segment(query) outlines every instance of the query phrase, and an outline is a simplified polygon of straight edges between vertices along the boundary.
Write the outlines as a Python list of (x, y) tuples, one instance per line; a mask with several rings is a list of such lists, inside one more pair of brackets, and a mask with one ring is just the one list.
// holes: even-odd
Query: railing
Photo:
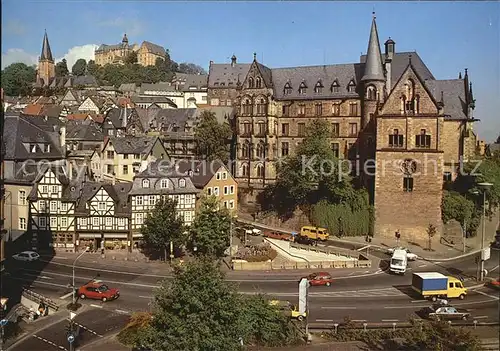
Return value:
[(56, 311), (57, 311), (59, 307), (56, 302), (55, 302), (49, 298), (46, 297), (31, 290), (24, 288), (22, 294), (22, 296), (32, 301), (39, 303), (43, 302), (44, 303), (49, 307)]
[(316, 246), (306, 245), (295, 243), (291, 243), (289, 247), (310, 252), (314, 252), (337, 256), (347, 257), (351, 259), (359, 257), (358, 253), (348, 249), (336, 248), (325, 246)]

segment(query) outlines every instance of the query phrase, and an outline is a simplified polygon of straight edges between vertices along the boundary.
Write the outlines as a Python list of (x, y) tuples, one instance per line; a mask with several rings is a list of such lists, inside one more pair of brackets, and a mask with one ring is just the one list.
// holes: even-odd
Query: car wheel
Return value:
[(464, 300), (465, 296), (464, 294), (461, 294), (459, 297), (460, 300)]
[(106, 296), (105, 298), (104, 296), (102, 299), (102, 302), (106, 302), (107, 300)]
[(329, 282), (327, 282), (326, 285), (328, 287), (332, 284)]
[(81, 294), (80, 297), (81, 299), (85, 299), (86, 297), (86, 295), (85, 294)]
[(303, 316), (299, 316), (296, 318), (300, 321), (303, 321), (304, 317)]
[(464, 319), (464, 321), (468, 319), (468, 318), (465, 314), (462, 318), (463, 321)]
[(436, 302), (437, 301), (437, 297), (436, 296), (432, 296), (431, 300), (433, 301), (431, 302)]

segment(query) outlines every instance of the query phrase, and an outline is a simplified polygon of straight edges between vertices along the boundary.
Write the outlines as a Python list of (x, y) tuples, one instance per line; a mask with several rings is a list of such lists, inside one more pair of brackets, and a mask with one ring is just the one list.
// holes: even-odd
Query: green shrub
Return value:
[(330, 234), (338, 236), (342, 235), (345, 236), (364, 236), (372, 233), (372, 210), (368, 205), (358, 210), (353, 210), (350, 206), (343, 204), (331, 204), (326, 201), (322, 201), (312, 207), (311, 216), (311, 221), (314, 225), (327, 228)]

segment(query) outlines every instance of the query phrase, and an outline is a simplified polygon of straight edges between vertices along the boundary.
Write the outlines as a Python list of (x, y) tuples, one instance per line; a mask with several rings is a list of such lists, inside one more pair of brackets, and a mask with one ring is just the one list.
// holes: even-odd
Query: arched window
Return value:
[(417, 110), (417, 106), (415, 92), (415, 84), (413, 80), (409, 78), (405, 85), (406, 94), (405, 111), (407, 113), (414, 114)]
[(259, 178), (264, 178), (265, 175), (264, 166), (263, 164), (258, 164), (256, 167), (256, 171), (258, 179)]
[(241, 176), (248, 177), (249, 175), (249, 167), (247, 163), (243, 163), (241, 167)]
[(241, 157), (244, 158), (249, 158), (250, 156), (250, 144), (247, 140), (242, 146), (241, 153)]
[(186, 185), (186, 180), (184, 178), (180, 178), (182, 179), (179, 179), (179, 186), (180, 188), (184, 188)]
[(251, 103), (249, 99), (245, 99), (243, 103), (243, 114), (246, 115), (251, 115), (252, 113), (252, 107)]
[(149, 179), (143, 179), (142, 183), (142, 187), (144, 188), (148, 188), (150, 187), (150, 183)]
[(251, 77), (249, 77), (248, 82), (248, 88), (254, 88), (254, 79)]
[(376, 100), (377, 96), (377, 91), (375, 87), (373, 86), (368, 86), (366, 90), (366, 99), (371, 100)]
[(265, 157), (265, 147), (264, 143), (261, 142), (257, 144), (256, 150), (256, 154), (257, 158), (262, 159), (266, 158)]
[(257, 107), (257, 114), (260, 115), (265, 115), (266, 113), (266, 102), (264, 98), (262, 98), (258, 100)]
[(262, 81), (260, 77), (257, 77), (256, 80), (256, 88), (261, 88), (262, 86)]

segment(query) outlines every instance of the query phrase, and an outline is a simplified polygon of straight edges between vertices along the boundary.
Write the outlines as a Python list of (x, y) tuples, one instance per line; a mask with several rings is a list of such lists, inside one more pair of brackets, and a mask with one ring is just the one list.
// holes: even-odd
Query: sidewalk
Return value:
[[(411, 252), (415, 253), (421, 258), (425, 260), (431, 261), (448, 260), (475, 253), (480, 251), (481, 241), (481, 234), (474, 237), (466, 239), (466, 250), (464, 254), (463, 249), (463, 245), (460, 243), (453, 245), (449, 244), (445, 244), (443, 240), (438, 243), (435, 239), (432, 244), (432, 251), (427, 250), (427, 246), (421, 246), (420, 244), (402, 240), (398, 242), (394, 239), (383, 237), (372, 237), (371, 242), (367, 243), (365, 237), (346, 237), (341, 238), (334, 237), (328, 241), (334, 244), (338, 244), (342, 246), (351, 245), (350, 249), (357, 249), (368, 245), (372, 248), (376, 248), (384, 252), (388, 249), (397, 246), (401, 246), (409, 248)], [(250, 220), (238, 218), (240, 222), (246, 225), (251, 225), (264, 230), (279, 231), (289, 233), (293, 230), (268, 226), (261, 223)], [(487, 221), (486, 226), (485, 243), (487, 247), (494, 238), (497, 224), (494, 219), (493, 221)]]

